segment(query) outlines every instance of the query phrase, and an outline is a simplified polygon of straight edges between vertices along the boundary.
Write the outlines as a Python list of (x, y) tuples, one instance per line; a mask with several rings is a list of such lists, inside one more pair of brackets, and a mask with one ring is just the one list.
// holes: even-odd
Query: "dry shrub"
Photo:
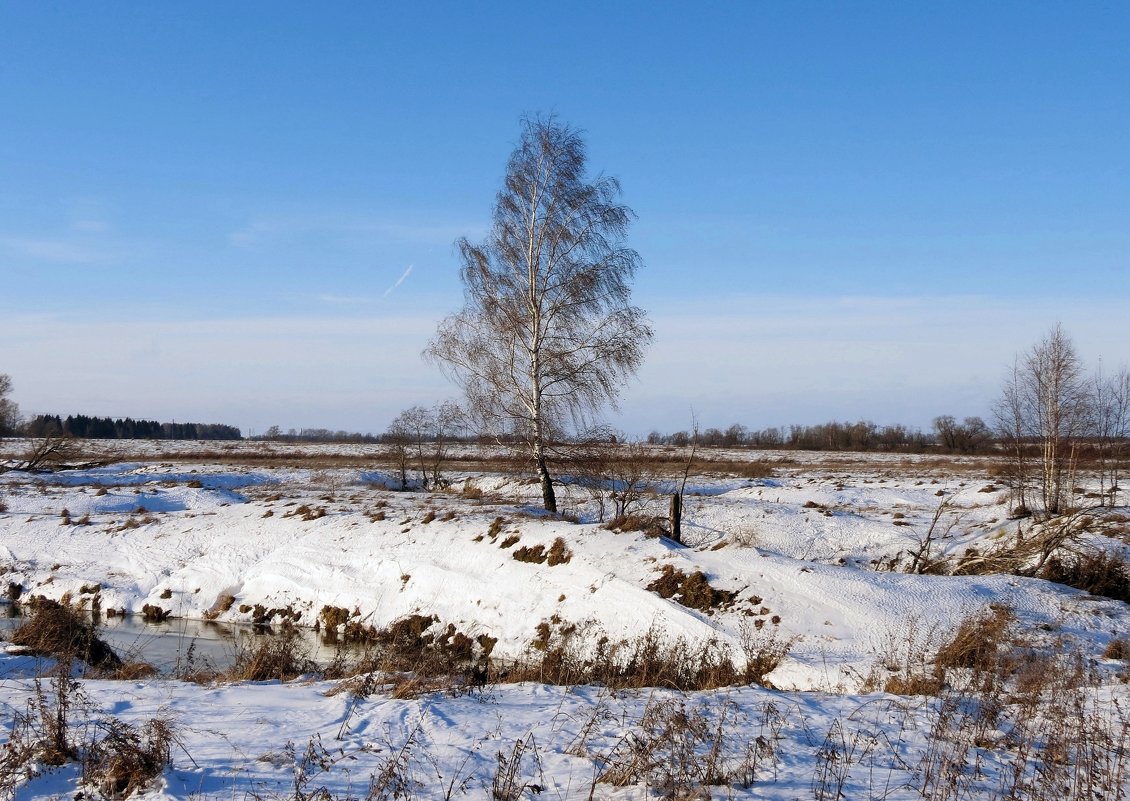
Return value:
[[(531, 795), (539, 794), (546, 784), (542, 771), (541, 759), (534, 738), (531, 733), (526, 739), (518, 738), (509, 754), (502, 751), (497, 751), (497, 765), (492, 780), (490, 798), (494, 801), (518, 801), (528, 789)], [(525, 780), (530, 772), (535, 774), (529, 781)]]
[(1110, 641), (1102, 654), (1104, 658), (1125, 661), (1130, 660), (1130, 641), (1126, 638), (1115, 638)]
[(755, 527), (751, 525), (746, 525), (734, 529), (727, 532), (727, 541), (738, 547), (747, 548), (754, 548), (760, 546), (762, 538), (760, 531)]
[(284, 517), (300, 517), (305, 521), (312, 521), (324, 517), (327, 513), (326, 509), (322, 507), (312, 507), (306, 504), (302, 504), (290, 512), (284, 514)]
[(997, 670), (1002, 649), (1007, 643), (1007, 630), (1015, 615), (1007, 606), (996, 606), (961, 621), (952, 637), (940, 647), (934, 659), (934, 671), (940, 674), (949, 669), (968, 669), (978, 673), (991, 673)]
[(882, 687), (884, 692), (897, 695), (906, 695), (935, 696), (944, 688), (944, 681), (940, 676), (922, 673), (892, 675), (887, 678)]
[(519, 561), (527, 561), (532, 564), (537, 565), (545, 564), (546, 558), (546, 546), (523, 546), (513, 552), (512, 556)]
[(324, 605), (320, 611), (319, 616), (319, 620), (324, 625), (327, 632), (335, 632), (348, 622), (351, 616), (350, 611), (346, 608), (329, 605)]
[(272, 680), (287, 681), (316, 670), (318, 666), (309, 658), (309, 652), (301, 642), (294, 627), (285, 627), (281, 633), (262, 636), (254, 647), (240, 647), (231, 667), (222, 674), (222, 678), (234, 681), (267, 681)]
[(602, 526), (609, 530), (623, 533), (635, 531), (643, 532), (646, 536), (655, 538), (667, 536), (666, 519), (658, 516), (643, 514), (629, 514), (617, 516)]
[(657, 791), (660, 797), (669, 801), (687, 801), (712, 797), (707, 787), (715, 785), (749, 786), (755, 770), (756, 752), (747, 749), (744, 758), (734, 759), (726, 754), (736, 751), (745, 722), (736, 706), (725, 702), (715, 710), (703, 707), (689, 707), (685, 699), (655, 699), (648, 701), (638, 724), (626, 734), (606, 753), (593, 755), (600, 767), (595, 782), (624, 787), (642, 784)]
[(224, 613), (230, 610), (234, 604), (236, 599), (234, 595), (227, 591), (222, 591), (217, 597), (215, 601), (211, 607), (203, 613), (204, 620), (214, 620)]
[(763, 459), (746, 462), (740, 462), (732, 471), (737, 475), (744, 478), (768, 478), (774, 476), (774, 469), (771, 463)]
[(1125, 602), (1130, 602), (1130, 565), (1116, 554), (1101, 551), (1076, 555), (1068, 559), (1049, 558), (1040, 574), (1041, 578), (1085, 591), (1093, 595), (1111, 598)]
[(564, 540), (558, 536), (547, 551), (543, 545), (525, 546), (516, 550), (512, 555), (515, 560), (523, 562), (539, 564), (547, 563), (551, 566), (567, 563), (572, 559), (573, 553), (567, 547)]
[(172, 746), (178, 742), (174, 726), (168, 718), (160, 717), (149, 720), (139, 728), (118, 719), (113, 717), (98, 723), (104, 734), (93, 742), (83, 758), (83, 781), (96, 788), (105, 799), (120, 799), (143, 790), (172, 763)]
[(111, 672), (108, 677), (115, 680), (134, 681), (156, 677), (159, 672), (156, 666), (150, 663), (138, 660), (128, 659), (119, 667)]
[(398, 678), (392, 682), (390, 697), (396, 700), (414, 700), (426, 695), (451, 688), (452, 684), (446, 677), (414, 675), (405, 675)]
[(31, 616), (12, 633), (10, 642), (27, 648), (36, 654), (50, 656), (62, 662), (69, 662), (76, 658), (95, 668), (113, 670), (122, 667), (122, 661), (106, 642), (97, 637), (96, 629), (81, 612), (54, 601), (38, 598), (34, 604), (30, 604)]
[(547, 561), (549, 566), (554, 566), (567, 563), (571, 561), (573, 554), (571, 550), (567, 548), (565, 541), (560, 536), (552, 543), (547, 555)]
[(736, 596), (734, 592), (716, 589), (711, 586), (705, 574), (699, 570), (688, 575), (668, 564), (663, 566), (661, 575), (646, 588), (664, 598), (675, 600), (682, 605), (709, 613), (714, 609), (732, 604)]
[(171, 614), (171, 610), (167, 610), (157, 605), (145, 604), (142, 608), (142, 616), (144, 621), (154, 623), (162, 622), (168, 619)]
[(497, 536), (501, 531), (506, 521), (501, 517), (496, 517), (489, 526), (487, 534), (492, 538)]
[(524, 657), (513, 662), (491, 662), (488, 680), (507, 683), (528, 681), (565, 686), (599, 684), (614, 690), (659, 687), (686, 691), (711, 689), (759, 682), (780, 663), (792, 644), (774, 633), (759, 640), (753, 637), (743, 640), (742, 649), (746, 664), (736, 661), (730, 647), (714, 638), (691, 642), (681, 638), (671, 638), (654, 628), (630, 641), (614, 642), (594, 632), (583, 632), (571, 625), (561, 625), (556, 632), (547, 622), (538, 626), (538, 638)]
[(783, 637), (777, 627), (767, 628), (755, 625), (741, 627), (741, 647), (745, 661), (743, 676), (744, 682), (767, 685), (766, 677), (781, 664), (795, 643), (795, 638)]
[(14, 708), (7, 742), (0, 749), (0, 796), (7, 798), (15, 797), (17, 788), (43, 766), (59, 766), (79, 757), (79, 745), (72, 729), (72, 718), (77, 715), (85, 715), (91, 706), (80, 685), (67, 671), (58, 671), (51, 681), (50, 690), (45, 689), (42, 681), (37, 678), (24, 708)]

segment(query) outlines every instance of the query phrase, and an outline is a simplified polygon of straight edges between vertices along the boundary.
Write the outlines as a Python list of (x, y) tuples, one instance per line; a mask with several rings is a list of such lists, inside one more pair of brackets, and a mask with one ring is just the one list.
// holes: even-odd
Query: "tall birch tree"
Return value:
[(641, 263), (638, 253), (623, 243), (634, 212), (619, 202), (620, 183), (604, 174), (587, 177), (585, 143), (579, 131), (552, 118), (524, 119), (519, 143), (510, 156), (502, 188), (495, 199), (492, 230), (481, 244), (458, 240), (465, 300), (462, 310), (444, 319), (426, 352), (465, 392), (468, 408), (487, 434), (522, 444), (540, 480), (544, 509), (557, 513), (551, 465), (554, 446), (592, 425), (602, 408), (615, 405), (624, 383), (637, 372), (653, 333), (644, 312), (631, 304), (630, 282)]

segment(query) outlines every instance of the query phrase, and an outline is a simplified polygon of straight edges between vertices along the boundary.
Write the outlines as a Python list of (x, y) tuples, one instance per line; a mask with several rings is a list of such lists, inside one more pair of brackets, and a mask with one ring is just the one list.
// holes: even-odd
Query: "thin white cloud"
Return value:
[(414, 265), (409, 265), (403, 273), (392, 286), (391, 286), (383, 293), (382, 298), (386, 298), (403, 283), (410, 275), (414, 269)]
[(103, 220), (97, 219), (79, 219), (71, 222), (71, 228), (76, 231), (84, 233), (103, 233), (108, 231), (110, 227), (108, 223)]
[(347, 214), (331, 216), (316, 213), (306, 214), (299, 214), (257, 217), (228, 235), (229, 242), (235, 247), (249, 249), (268, 245), (297, 236), (326, 235), (337, 237), (365, 237), (424, 245), (449, 244), (462, 236), (477, 238), (487, 229), (482, 223), (427, 225), (377, 219), (363, 215)]
[(318, 296), (318, 300), (324, 303), (336, 305), (362, 305), (370, 302), (370, 298), (362, 296), (351, 296), (331, 294), (322, 294)]
[(6, 237), (0, 239), (0, 247), (21, 257), (37, 261), (58, 264), (85, 264), (96, 263), (104, 260), (103, 254), (87, 246), (61, 239), (49, 239)]

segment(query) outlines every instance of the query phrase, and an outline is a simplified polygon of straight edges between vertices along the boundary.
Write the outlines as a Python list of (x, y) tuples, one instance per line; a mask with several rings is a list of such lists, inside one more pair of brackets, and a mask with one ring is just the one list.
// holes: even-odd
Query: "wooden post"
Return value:
[(681, 533), (681, 522), (682, 500), (680, 493), (673, 493), (671, 497), (669, 513), (670, 533), (671, 539), (677, 543), (682, 544)]

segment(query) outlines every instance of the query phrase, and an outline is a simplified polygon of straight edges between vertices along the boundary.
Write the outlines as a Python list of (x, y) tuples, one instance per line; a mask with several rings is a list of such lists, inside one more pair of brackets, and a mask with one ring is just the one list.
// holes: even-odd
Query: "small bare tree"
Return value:
[(464, 389), (469, 411), (484, 430), (502, 441), (521, 442), (540, 479), (544, 509), (556, 513), (557, 505), (549, 464), (553, 445), (590, 426), (602, 406), (615, 404), (624, 381), (637, 371), (652, 333), (644, 312), (630, 304), (630, 281), (640, 262), (638, 254), (622, 243), (634, 213), (616, 200), (621, 190), (616, 179), (602, 175), (587, 179), (585, 144), (579, 131), (550, 119), (525, 119), (520, 141), (511, 155), (494, 210), (492, 231), (481, 245), (459, 239), (465, 297), (464, 308), (443, 321), (425, 353)]
[(1080, 438), (1086, 434), (1090, 409), (1089, 398), (1081, 364), (1070, 339), (1058, 324), (1047, 336), (1016, 362), (997, 407), (998, 427), (1015, 454), (1021, 505), (1025, 503), (1025, 488), (1028, 480), (1024, 446), (1033, 442), (1038, 448), (1038, 474), (1036, 484), (1044, 515), (1051, 517), (1060, 513), (1069, 497), (1079, 454)]
[(11, 377), (5, 374), (0, 374), (0, 439), (15, 434), (20, 422), (19, 407), (7, 397), (11, 393), (12, 386)]
[(1122, 466), (1126, 453), (1127, 438), (1130, 434), (1130, 372), (1124, 368), (1109, 378), (1104, 376), (1100, 370), (1096, 372), (1092, 389), (1093, 429), (1099, 473), (1100, 489), (1103, 504), (1116, 505)]
[(407, 489), (408, 483), (407, 475), (409, 464), (415, 463), (420, 486), (426, 489), (435, 489), (444, 485), (442, 470), (452, 439), (458, 434), (463, 418), (462, 411), (457, 404), (448, 401), (429, 408), (416, 405), (403, 411), (394, 419), (385, 435), (386, 441), (392, 445), (392, 454), (398, 468), (402, 489)]

